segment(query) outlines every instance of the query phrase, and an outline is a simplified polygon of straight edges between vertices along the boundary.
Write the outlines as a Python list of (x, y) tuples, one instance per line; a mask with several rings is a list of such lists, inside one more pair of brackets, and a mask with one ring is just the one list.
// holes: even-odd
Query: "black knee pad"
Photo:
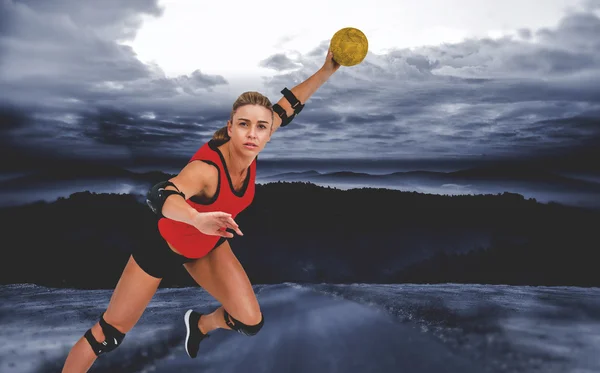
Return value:
[(226, 311), (224, 309), (224, 314), (225, 322), (231, 329), (247, 336), (254, 336), (260, 331), (264, 324), (264, 317), (261, 313), (261, 320), (258, 324), (254, 325), (247, 325), (238, 320), (237, 320)]
[(125, 335), (111, 325), (106, 322), (103, 317), (104, 313), (100, 317), (99, 323), (102, 329), (105, 339), (103, 342), (97, 342), (92, 333), (91, 328), (86, 332), (84, 336), (92, 348), (97, 357), (104, 353), (112, 351), (118, 347), (124, 339)]

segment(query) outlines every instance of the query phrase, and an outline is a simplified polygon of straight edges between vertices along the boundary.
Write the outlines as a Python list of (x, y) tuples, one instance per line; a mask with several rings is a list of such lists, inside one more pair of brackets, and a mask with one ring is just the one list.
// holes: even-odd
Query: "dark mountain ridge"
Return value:
[[(594, 254), (600, 244), (600, 237), (595, 233), (600, 222), (600, 213), (551, 203), (543, 204), (516, 194), (444, 196), (392, 190), (363, 188), (344, 191), (312, 184), (279, 182), (258, 185), (254, 203), (236, 219), (246, 236), (230, 239), (232, 247), (254, 283), (308, 282), (319, 283), (460, 282), (556, 285), (600, 286)], [(146, 232), (156, 225), (156, 218), (145, 204), (130, 195), (81, 193), (53, 202), (0, 209), (0, 222), (9, 254), (0, 264), (0, 283), (34, 283), (43, 285), (88, 288), (113, 288), (133, 247), (143, 241)], [(194, 286), (183, 267), (174, 277), (163, 280), (162, 287)]]

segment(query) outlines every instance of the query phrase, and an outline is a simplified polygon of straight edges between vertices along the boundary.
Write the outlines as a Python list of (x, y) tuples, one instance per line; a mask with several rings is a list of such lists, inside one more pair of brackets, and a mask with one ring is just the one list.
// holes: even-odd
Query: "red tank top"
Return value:
[[(218, 168), (219, 177), (215, 196), (209, 201), (201, 201), (193, 196), (185, 201), (199, 212), (223, 211), (231, 214), (234, 219), (238, 214), (249, 206), (254, 198), (255, 188), (256, 158), (249, 167), (246, 178), (240, 191), (235, 191), (222, 153), (217, 147), (217, 143), (211, 140), (200, 148), (189, 161), (204, 161)], [(191, 225), (164, 217), (158, 220), (158, 228), (163, 238), (171, 244), (182, 255), (189, 258), (201, 258), (211, 251), (222, 237), (204, 234)]]

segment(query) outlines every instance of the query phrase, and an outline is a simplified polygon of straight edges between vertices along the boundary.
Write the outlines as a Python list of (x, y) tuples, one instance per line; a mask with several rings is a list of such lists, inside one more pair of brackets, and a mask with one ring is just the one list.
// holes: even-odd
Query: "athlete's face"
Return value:
[(251, 154), (251, 153), (258, 154), (265, 146), (270, 139), (272, 128), (272, 114), (270, 110), (262, 106), (256, 105), (246, 105), (237, 109), (232, 121), (228, 123), (228, 133), (234, 146), (244, 153)]

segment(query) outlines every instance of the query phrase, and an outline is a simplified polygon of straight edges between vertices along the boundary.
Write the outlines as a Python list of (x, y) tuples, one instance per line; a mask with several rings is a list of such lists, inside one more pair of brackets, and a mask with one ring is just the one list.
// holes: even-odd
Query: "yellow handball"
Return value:
[(333, 57), (336, 62), (343, 66), (353, 66), (361, 63), (366, 56), (368, 51), (368, 40), (364, 33), (357, 28), (347, 27), (339, 30), (334, 34), (330, 42), (330, 48), (333, 53)]

